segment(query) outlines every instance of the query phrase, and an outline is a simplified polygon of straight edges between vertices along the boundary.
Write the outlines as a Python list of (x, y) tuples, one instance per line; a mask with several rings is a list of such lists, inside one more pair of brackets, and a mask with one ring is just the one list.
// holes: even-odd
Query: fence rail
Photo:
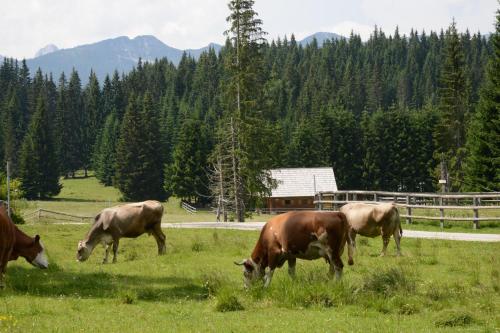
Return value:
[[(400, 214), (401, 218), (406, 218), (407, 224), (412, 223), (412, 219), (429, 220), (439, 220), (442, 228), (444, 225), (444, 221), (472, 221), (474, 229), (479, 228), (481, 221), (500, 221), (500, 192), (484, 193), (411, 193), (376, 191), (336, 191), (334, 192), (318, 192), (315, 196), (314, 202), (318, 210), (329, 209), (337, 210), (342, 205), (349, 202), (377, 203), (382, 202), (394, 202), (396, 206), (405, 210), (405, 213)], [(445, 216), (445, 210), (457, 210), (461, 213), (468, 211), (472, 211), (472, 217), (468, 216)], [(426, 213), (433, 210), (439, 210), (440, 216), (432, 216), (432, 214), (418, 215), (413, 215), (413, 209), (424, 209)], [(493, 211), (494, 216), (479, 216), (479, 210), (486, 210)], [(498, 209), (498, 213), (494, 211)]]
[(86, 216), (74, 215), (66, 213), (53, 211), (44, 209), (39, 209), (35, 211), (25, 214), (22, 216), (26, 221), (30, 221), (33, 223), (42, 221), (42, 219), (49, 219), (55, 223), (63, 223), (67, 222), (80, 223), (86, 223), (90, 222), (94, 220), (94, 216)]
[(197, 208), (190, 205), (186, 202), (185, 201), (181, 201), (181, 207), (189, 213), (193, 214), (197, 213)]

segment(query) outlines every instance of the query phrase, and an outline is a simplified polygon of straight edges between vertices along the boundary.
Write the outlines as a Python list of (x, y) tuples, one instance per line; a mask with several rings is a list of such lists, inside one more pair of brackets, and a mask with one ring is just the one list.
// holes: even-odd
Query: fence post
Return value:
[(378, 197), (377, 193), (374, 193), (374, 201), (377, 202), (378, 201)]
[(409, 208), (410, 202), (411, 204), (410, 196), (407, 196), (406, 198), (406, 202), (407, 206), (406, 208), (408, 217), (406, 218), (406, 222), (407, 224), (411, 224), (412, 222), (412, 217), (411, 219), (412, 210), (410, 206)]
[(37, 213), (37, 222), (40, 223), (41, 213), (41, 209), (39, 209)]
[(474, 207), (473, 212), (474, 216), (473, 225), (473, 229), (479, 229), (480, 225), (479, 224), (479, 209), (476, 207), (479, 205), (477, 197), (473, 197), (473, 205)]
[(319, 191), (319, 204), (318, 206), (320, 211), (323, 210), (322, 195), (321, 191), (320, 193)]
[(444, 227), (444, 209), (442, 208), (443, 204), (443, 197), (440, 197), (439, 200), (439, 205), (442, 207), (438, 210), (440, 210), (440, 218), (441, 216), (440, 223), (440, 228), (443, 229)]
[(337, 201), (338, 197), (337, 193), (334, 193), (333, 200), (334, 198), (333, 202), (334, 200), (333, 206), (333, 210), (337, 211), (338, 209), (338, 205), (336, 201)]
[(356, 201), (357, 201), (357, 194), (355, 193), (353, 193), (353, 200)]

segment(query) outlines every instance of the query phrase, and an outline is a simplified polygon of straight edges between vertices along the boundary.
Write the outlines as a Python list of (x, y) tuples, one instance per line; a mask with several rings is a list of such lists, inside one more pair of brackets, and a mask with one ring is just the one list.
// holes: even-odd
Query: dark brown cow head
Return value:
[(249, 258), (250, 259), (243, 260), (240, 262), (234, 262), (235, 264), (239, 266), (243, 266), (244, 283), (246, 288), (249, 288), (255, 281), (263, 279), (264, 275), (259, 265)]

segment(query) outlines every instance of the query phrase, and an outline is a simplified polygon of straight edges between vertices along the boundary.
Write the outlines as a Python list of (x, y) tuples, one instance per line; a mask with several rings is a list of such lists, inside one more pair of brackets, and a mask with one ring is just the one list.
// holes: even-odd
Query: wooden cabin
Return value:
[(270, 212), (280, 213), (292, 210), (298, 210), (315, 209), (314, 200), (315, 193), (322, 191), (338, 191), (334, 173), (332, 167), (322, 167), (320, 168), (292, 168), (276, 169), (270, 170), (272, 178), (276, 180), (278, 186), (272, 192), (271, 196), (267, 200), (267, 210)]

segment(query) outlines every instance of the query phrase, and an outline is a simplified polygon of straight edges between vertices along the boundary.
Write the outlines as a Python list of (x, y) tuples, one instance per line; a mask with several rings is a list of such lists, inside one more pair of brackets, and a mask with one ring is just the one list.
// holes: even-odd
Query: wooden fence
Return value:
[(181, 207), (186, 211), (189, 213), (193, 214), (197, 213), (197, 208), (190, 205), (186, 202), (185, 201), (181, 201)]
[[(500, 221), (500, 192), (484, 193), (446, 193), (441, 194), (435, 193), (410, 193), (375, 191), (337, 191), (333, 192), (318, 192), (315, 196), (314, 202), (318, 210), (329, 209), (337, 210), (342, 205), (349, 202), (363, 202), (367, 203), (386, 202), (394, 202), (400, 209), (401, 217), (406, 218), (406, 223), (412, 223), (412, 219), (427, 220), (439, 220), (442, 228), (444, 225), (444, 221), (472, 221), (474, 230), (480, 227), (480, 221)], [(452, 216), (445, 214), (445, 211), (452, 211), (455, 213), (472, 212), (472, 216)], [(479, 211), (488, 209), (492, 214), (480, 217)], [(439, 210), (439, 216), (434, 216), (426, 213), (435, 210)], [(418, 209), (424, 213), (420, 215), (414, 215), (413, 211)]]
[(49, 220), (53, 223), (89, 223), (94, 220), (94, 216), (83, 216), (75, 215), (43, 209), (39, 209), (35, 211), (30, 213), (28, 213), (23, 215), (24, 220), (28, 222), (37, 223), (45, 220)]

